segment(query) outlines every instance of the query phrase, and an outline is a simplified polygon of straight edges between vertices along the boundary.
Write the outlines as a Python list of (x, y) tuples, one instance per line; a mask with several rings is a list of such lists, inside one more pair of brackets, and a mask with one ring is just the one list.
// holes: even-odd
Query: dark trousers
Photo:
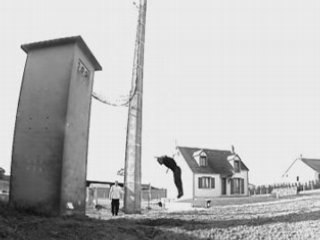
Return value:
[(116, 216), (118, 215), (119, 207), (119, 199), (112, 199), (111, 206), (112, 215), (116, 215)]
[(174, 178), (174, 182), (178, 190), (178, 194), (181, 195), (179, 194), (183, 195), (183, 190), (181, 178), (181, 171), (180, 167), (177, 166), (174, 170), (173, 172)]

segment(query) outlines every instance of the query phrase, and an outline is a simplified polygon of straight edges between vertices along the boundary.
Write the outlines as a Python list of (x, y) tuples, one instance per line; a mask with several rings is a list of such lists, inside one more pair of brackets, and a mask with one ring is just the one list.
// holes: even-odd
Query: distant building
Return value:
[(293, 161), (286, 171), (283, 173), (282, 178), (283, 182), (290, 183), (306, 183), (312, 181), (319, 181), (320, 179), (320, 159), (312, 159), (304, 158), (300, 157)]
[(10, 180), (10, 176), (6, 175), (4, 169), (0, 167), (0, 201), (6, 201), (8, 200), (9, 190)]
[(185, 147), (177, 147), (177, 152), (174, 158), (182, 171), (182, 178), (184, 193), (183, 198), (188, 199), (217, 197), (224, 196), (244, 196), (248, 195), (248, 172), (249, 170), (239, 156), (239, 155), (234, 152), (234, 148), (232, 151)]
[(2, 179), (5, 174), (5, 170), (4, 169), (0, 167), (0, 179)]
[[(88, 205), (92, 205), (95, 199), (96, 203), (105, 204), (109, 197), (109, 192), (110, 188), (115, 182), (96, 181), (88, 180), (86, 182), (87, 189), (86, 198)], [(167, 190), (162, 188), (157, 188), (148, 184), (142, 184), (141, 186), (142, 190), (141, 195), (142, 193), (142, 200), (145, 201), (159, 200), (167, 197)], [(0, 168), (0, 173), (4, 173), (0, 176), (0, 200), (8, 200), (9, 189), (10, 185), (10, 176), (4, 174), (5, 172), (1, 170), (3, 168)], [(123, 183), (119, 183), (119, 187), (123, 187)], [(123, 196), (120, 197), (123, 199)]]
[[(94, 203), (102, 204), (106, 204), (108, 203), (110, 187), (114, 184), (114, 182), (96, 181), (87, 180), (87, 205), (90, 206), (94, 204)], [(157, 188), (148, 184), (141, 184), (141, 193), (142, 201), (146, 201), (159, 200), (167, 197), (167, 193), (166, 189), (161, 188)], [(123, 183), (119, 182), (119, 186), (123, 188)], [(122, 201), (124, 197), (122, 193), (121, 197), (121, 201)]]

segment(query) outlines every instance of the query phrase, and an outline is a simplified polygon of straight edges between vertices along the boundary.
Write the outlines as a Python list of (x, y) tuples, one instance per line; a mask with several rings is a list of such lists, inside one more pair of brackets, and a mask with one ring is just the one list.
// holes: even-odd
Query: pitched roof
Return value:
[[(233, 168), (227, 159), (228, 157), (229, 156), (234, 154), (230, 151), (224, 150), (218, 150), (206, 149), (187, 147), (177, 147), (186, 161), (191, 170), (195, 173), (202, 173), (213, 174), (211, 173), (226, 175), (232, 175), (233, 173)], [(203, 150), (207, 155), (208, 162), (208, 166), (204, 167), (205, 166), (199, 166), (195, 159), (194, 160), (193, 154), (199, 150)], [(240, 166), (242, 170), (249, 170), (244, 164), (241, 160), (240, 163), (241, 161), (241, 166)]]
[(307, 165), (313, 169), (317, 172), (320, 173), (320, 159), (310, 159), (302, 158), (301, 161), (305, 163)]

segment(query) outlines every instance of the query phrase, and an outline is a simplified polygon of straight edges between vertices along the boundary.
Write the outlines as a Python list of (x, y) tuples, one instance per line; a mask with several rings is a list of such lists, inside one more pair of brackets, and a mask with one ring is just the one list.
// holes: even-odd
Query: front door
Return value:
[(222, 189), (221, 187), (222, 191), (222, 195), (226, 195), (226, 186), (227, 188), (226, 183), (227, 183), (226, 178), (222, 178), (221, 184), (222, 182)]

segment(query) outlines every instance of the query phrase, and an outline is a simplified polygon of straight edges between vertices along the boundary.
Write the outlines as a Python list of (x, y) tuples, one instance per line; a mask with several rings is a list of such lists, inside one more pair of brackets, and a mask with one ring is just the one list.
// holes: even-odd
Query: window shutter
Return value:
[(199, 189), (202, 188), (201, 182), (201, 178), (199, 176), (198, 181), (198, 187)]
[(212, 177), (211, 180), (211, 188), (215, 188), (215, 178)]
[(234, 194), (234, 179), (231, 179), (231, 194)]
[(241, 179), (241, 193), (244, 194), (244, 179)]

